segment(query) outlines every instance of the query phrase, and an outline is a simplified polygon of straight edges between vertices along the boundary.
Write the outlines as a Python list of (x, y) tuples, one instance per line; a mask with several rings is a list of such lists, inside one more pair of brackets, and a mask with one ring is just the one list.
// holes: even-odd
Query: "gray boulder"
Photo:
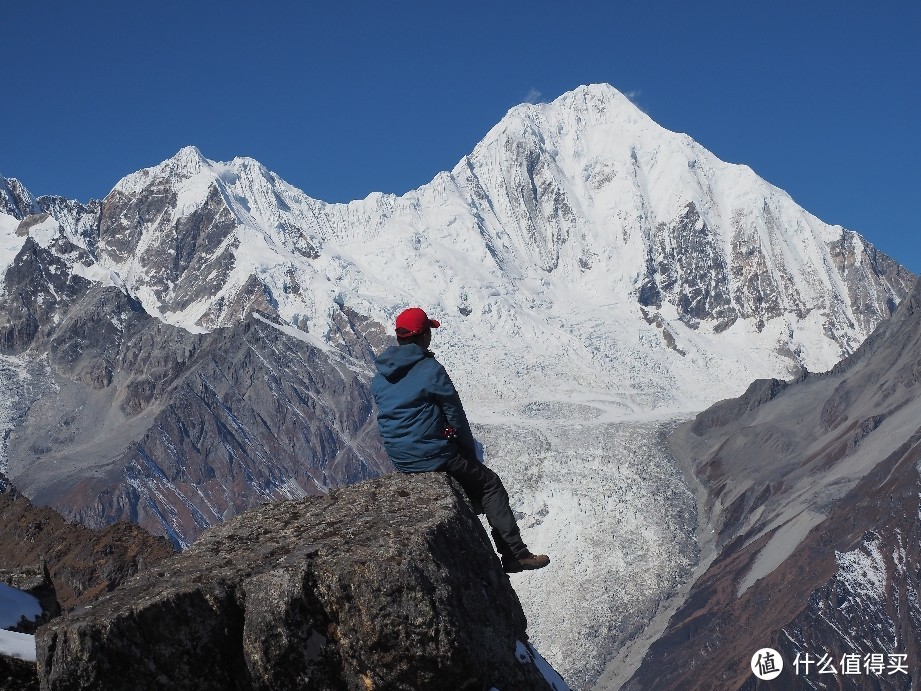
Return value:
[(38, 663), (42, 689), (357, 689), (477, 689), (551, 689), (527, 653), (526, 618), (483, 528), (459, 487), (441, 473), (392, 475), (331, 492), (328, 496), (267, 504), (206, 532), (190, 549), (138, 575), (91, 605), (67, 614), (40, 628), (37, 635)]

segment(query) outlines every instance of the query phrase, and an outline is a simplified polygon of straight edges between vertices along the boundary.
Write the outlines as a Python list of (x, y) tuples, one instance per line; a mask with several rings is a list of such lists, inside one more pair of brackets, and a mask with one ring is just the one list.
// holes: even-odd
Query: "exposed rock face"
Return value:
[(7, 179), (0, 176), (0, 211), (20, 219), (31, 214), (38, 213), (40, 208), (30, 193), (25, 188), (20, 181), (13, 179)]
[[(112, 262), (118, 264), (137, 256), (143, 278), (136, 287), (140, 290), (148, 288), (158, 302), (162, 311), (182, 311), (201, 298), (207, 286), (217, 289), (224, 286), (234, 265), (234, 252), (240, 244), (233, 234), (237, 220), (216, 185), (209, 188), (203, 205), (184, 214), (178, 207), (177, 193), (165, 179), (160, 179), (144, 189), (142, 194), (127, 195), (116, 189), (102, 204), (99, 231), (99, 244)], [(217, 309), (206, 326), (230, 325), (240, 315)], [(146, 243), (146, 248), (140, 250), (139, 243), (144, 231), (161, 237), (157, 243)]]
[(525, 617), (484, 531), (460, 489), (443, 474), (393, 475), (300, 501), (277, 502), (246, 513), (204, 534), (189, 550), (141, 574), (87, 608), (60, 617), (38, 631), (37, 644), (42, 688), (50, 690), (87, 688), (124, 689), (472, 689), (535, 690), (550, 687), (533, 664), (515, 657), (526, 639)]
[[(654, 644), (626, 689), (720, 689), (790, 688), (909, 689), (921, 676), (921, 373), (921, 281), (889, 320), (883, 323), (859, 350), (825, 375), (805, 375), (795, 382), (757, 381), (742, 398), (716, 405), (670, 437), (670, 448), (701, 481), (708, 524), (701, 537), (713, 559), (671, 621), (664, 635)], [(786, 660), (783, 680), (760, 683), (748, 665), (755, 650), (773, 646)], [(819, 661), (827, 657), (826, 674), (819, 673)]]
[[(804, 296), (797, 270), (784, 255), (784, 222), (765, 204), (757, 221), (764, 226), (760, 230), (740, 213), (732, 219), (733, 230), (728, 249), (724, 248), (725, 240), (709, 226), (694, 202), (689, 202), (673, 222), (657, 224), (648, 247), (646, 274), (638, 293), (640, 304), (660, 308), (664, 301), (674, 305), (682, 321), (695, 329), (701, 321), (715, 321), (714, 330), (720, 333), (741, 319), (753, 319), (759, 332), (767, 321), (789, 314), (804, 320), (818, 304)], [(888, 286), (898, 286), (900, 292), (908, 289), (913, 276), (893, 260), (865, 243), (856, 235), (844, 232), (839, 239), (827, 243), (830, 263), (841, 277), (855, 321), (862, 332), (869, 333), (878, 322), (894, 311), (898, 300)], [(839, 340), (844, 333), (832, 326), (838, 319), (830, 320), (826, 336)], [(839, 305), (830, 304), (825, 308), (831, 313), (841, 310)], [(847, 352), (859, 343), (850, 339), (850, 348), (842, 349)]]
[(288, 498), (320, 493), (329, 487), (376, 476), (391, 469), (376, 434), (369, 391), (368, 339), (374, 339), (376, 325), (343, 309), (335, 339), (344, 352), (329, 348), (296, 329), (281, 327), (255, 310), (231, 327), (203, 334), (191, 333), (150, 316), (139, 302), (114, 285), (103, 285), (72, 273), (86, 261), (86, 252), (60, 236), (45, 246), (29, 236), (5, 275), (0, 310), (8, 318), (0, 339), (6, 353), (18, 355), (8, 372), (0, 371), (0, 380), (22, 388), (23, 370), (28, 371), (28, 387), (10, 392), (14, 433), (5, 442), (0, 465), (36, 503), (52, 505), (69, 518), (97, 528), (121, 520), (132, 520), (182, 546), (191, 543), (205, 528), (270, 498)]
[[(719, 237), (714, 235), (698, 212), (695, 204), (691, 201), (673, 224), (659, 223), (655, 230), (648, 249), (646, 277), (638, 293), (638, 300), (645, 306), (661, 307), (664, 297), (669, 298), (683, 318), (695, 325), (701, 319), (713, 319), (723, 327), (741, 316), (753, 316), (751, 309), (745, 315), (733, 307), (728, 272)], [(739, 285), (735, 303), (744, 306), (748, 300), (741, 293), (746, 285), (744, 281)], [(779, 311), (775, 305), (770, 308), (775, 317)]]
[(37, 577), (31, 580), (19, 578), (15, 575), (35, 570), (44, 561), (58, 601), (65, 610), (91, 602), (106, 592), (113, 589), (140, 569), (150, 566), (175, 552), (167, 540), (151, 536), (134, 524), (119, 523), (99, 532), (77, 525), (68, 524), (53, 509), (34, 507), (29, 500), (16, 491), (6, 477), (0, 474), (0, 571), (10, 573), (10, 585), (24, 589), (42, 586)]

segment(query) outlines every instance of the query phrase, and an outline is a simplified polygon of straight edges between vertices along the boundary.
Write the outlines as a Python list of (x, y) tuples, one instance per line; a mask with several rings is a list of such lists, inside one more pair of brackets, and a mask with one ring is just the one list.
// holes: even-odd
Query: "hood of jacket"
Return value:
[(427, 351), (417, 344), (411, 343), (405, 345), (391, 346), (377, 356), (375, 362), (378, 371), (389, 383), (395, 383), (402, 379), (415, 365), (429, 355)]

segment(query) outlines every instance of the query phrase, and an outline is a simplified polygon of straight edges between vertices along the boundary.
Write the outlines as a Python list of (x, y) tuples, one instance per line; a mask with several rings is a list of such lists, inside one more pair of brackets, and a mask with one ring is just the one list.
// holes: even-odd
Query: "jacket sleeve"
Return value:
[(472, 460), (479, 460), (476, 451), (476, 445), (462, 404), (458, 393), (444, 367), (438, 361), (433, 361), (435, 366), (430, 392), (432, 397), (444, 413), (449, 425), (457, 431), (457, 444), (461, 455)]

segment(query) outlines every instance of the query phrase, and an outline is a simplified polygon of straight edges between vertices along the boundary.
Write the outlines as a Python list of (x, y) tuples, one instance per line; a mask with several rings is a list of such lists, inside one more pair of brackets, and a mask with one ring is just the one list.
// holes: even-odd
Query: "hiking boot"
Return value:
[(548, 555), (535, 555), (529, 552), (525, 555), (517, 558), (511, 557), (502, 557), (502, 564), (504, 572), (509, 573), (516, 573), (527, 570), (533, 570), (546, 567), (550, 562)]

